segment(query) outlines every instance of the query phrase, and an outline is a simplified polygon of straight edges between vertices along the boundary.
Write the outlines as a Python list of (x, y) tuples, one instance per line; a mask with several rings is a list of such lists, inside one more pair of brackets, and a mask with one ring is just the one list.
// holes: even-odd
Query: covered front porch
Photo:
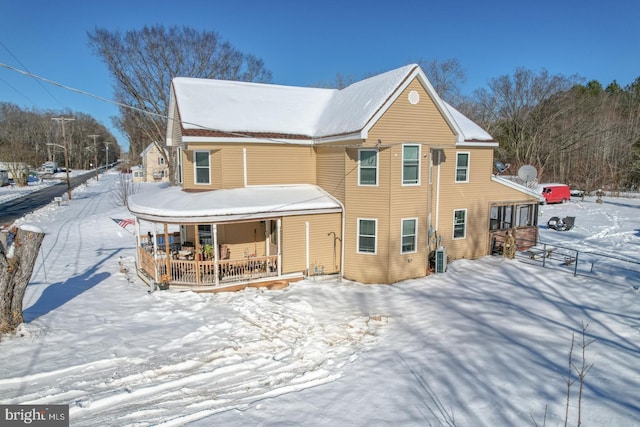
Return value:
[[(281, 264), (280, 219), (238, 223), (234, 224), (164, 224), (140, 222), (136, 229), (152, 228), (152, 231), (137, 233), (139, 243), (137, 249), (139, 271), (150, 285), (169, 286), (176, 288), (207, 290), (244, 284), (274, 281), (274, 279), (291, 280), (303, 278), (303, 273), (282, 275)], [(163, 230), (159, 234), (157, 228)]]
[(185, 192), (176, 187), (161, 186), (147, 192), (130, 196), (128, 206), (131, 213), (136, 216), (137, 268), (139, 276), (153, 287), (200, 291), (233, 290), (248, 286), (259, 286), (299, 280), (307, 276), (322, 274), (338, 274), (342, 272), (341, 240), (343, 225), (342, 205), (321, 189), (312, 185), (264, 186), (191, 193)]

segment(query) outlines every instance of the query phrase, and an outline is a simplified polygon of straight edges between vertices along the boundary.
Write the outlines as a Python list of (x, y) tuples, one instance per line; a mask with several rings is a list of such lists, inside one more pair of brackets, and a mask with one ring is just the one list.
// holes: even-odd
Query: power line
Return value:
[(142, 113), (147, 114), (161, 118), (167, 119), (168, 117), (164, 115), (148, 111), (143, 109), (118, 102), (75, 88), (68, 86), (32, 73), (27, 71), (18, 69), (7, 64), (0, 63), (0, 66), (19, 73), (26, 76), (40, 80), (52, 85), (77, 93), (94, 98), (107, 103), (125, 108), (131, 109)]
[[(21, 65), (26, 71), (30, 72), (26, 66), (14, 55), (4, 43), (0, 40), (0, 45)], [(59, 104), (63, 107), (65, 106), (37, 79), (36, 80), (36, 81), (41, 88), (53, 99)], [(29, 99), (29, 101), (33, 103), (29, 98), (25, 96), (25, 98)], [(18, 93), (20, 93), (19, 90)]]
[[(166, 120), (176, 120), (168, 116), (119, 102), (108, 99), (80, 89), (74, 88), (32, 73), (27, 71), (18, 69), (7, 64), (0, 63), (0, 67), (3, 67), (29, 77), (40, 80), (49, 84), (83, 95), (88, 96), (107, 103), (121, 107)], [(276, 142), (286, 144), (296, 144), (289, 142), (274, 138), (262, 137), (257, 137), (253, 135), (235, 132), (224, 132), (232, 136), (252, 138), (265, 141)], [(192, 125), (204, 130), (216, 131), (216, 130), (200, 124), (185, 121), (181, 121), (182, 124)]]

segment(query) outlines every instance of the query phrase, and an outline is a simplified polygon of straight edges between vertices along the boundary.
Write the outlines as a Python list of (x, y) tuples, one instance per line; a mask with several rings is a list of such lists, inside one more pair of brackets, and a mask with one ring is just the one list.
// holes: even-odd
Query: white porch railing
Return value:
[(172, 284), (187, 286), (222, 286), (234, 283), (247, 282), (268, 277), (278, 277), (278, 256), (249, 257), (233, 260), (219, 260), (217, 263), (213, 260), (202, 261), (198, 260), (166, 259), (163, 253), (161, 257), (157, 257), (140, 247), (139, 252), (139, 266), (151, 279)]

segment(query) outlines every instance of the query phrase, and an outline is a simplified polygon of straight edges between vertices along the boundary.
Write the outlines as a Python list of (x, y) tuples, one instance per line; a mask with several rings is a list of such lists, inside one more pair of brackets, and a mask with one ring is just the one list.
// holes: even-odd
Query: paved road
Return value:
[[(59, 183), (28, 194), (20, 198), (14, 199), (0, 205), (0, 229), (3, 225), (12, 223), (17, 219), (53, 201), (54, 197), (59, 197), (66, 193), (67, 189), (67, 183), (65, 178)], [(92, 171), (70, 178), (71, 187), (74, 188), (83, 183), (96, 174)]]

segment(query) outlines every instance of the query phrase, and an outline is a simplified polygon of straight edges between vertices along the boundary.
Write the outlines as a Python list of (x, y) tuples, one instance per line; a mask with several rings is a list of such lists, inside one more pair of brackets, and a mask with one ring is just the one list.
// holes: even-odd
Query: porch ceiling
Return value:
[(217, 190), (195, 193), (186, 193), (179, 187), (171, 187), (167, 184), (144, 185), (139, 193), (128, 196), (128, 210), (138, 218), (155, 222), (178, 223), (209, 223), (232, 222), (305, 214), (341, 212), (342, 208), (339, 202), (319, 187), (307, 184), (298, 185), (254, 186), (243, 188)]

